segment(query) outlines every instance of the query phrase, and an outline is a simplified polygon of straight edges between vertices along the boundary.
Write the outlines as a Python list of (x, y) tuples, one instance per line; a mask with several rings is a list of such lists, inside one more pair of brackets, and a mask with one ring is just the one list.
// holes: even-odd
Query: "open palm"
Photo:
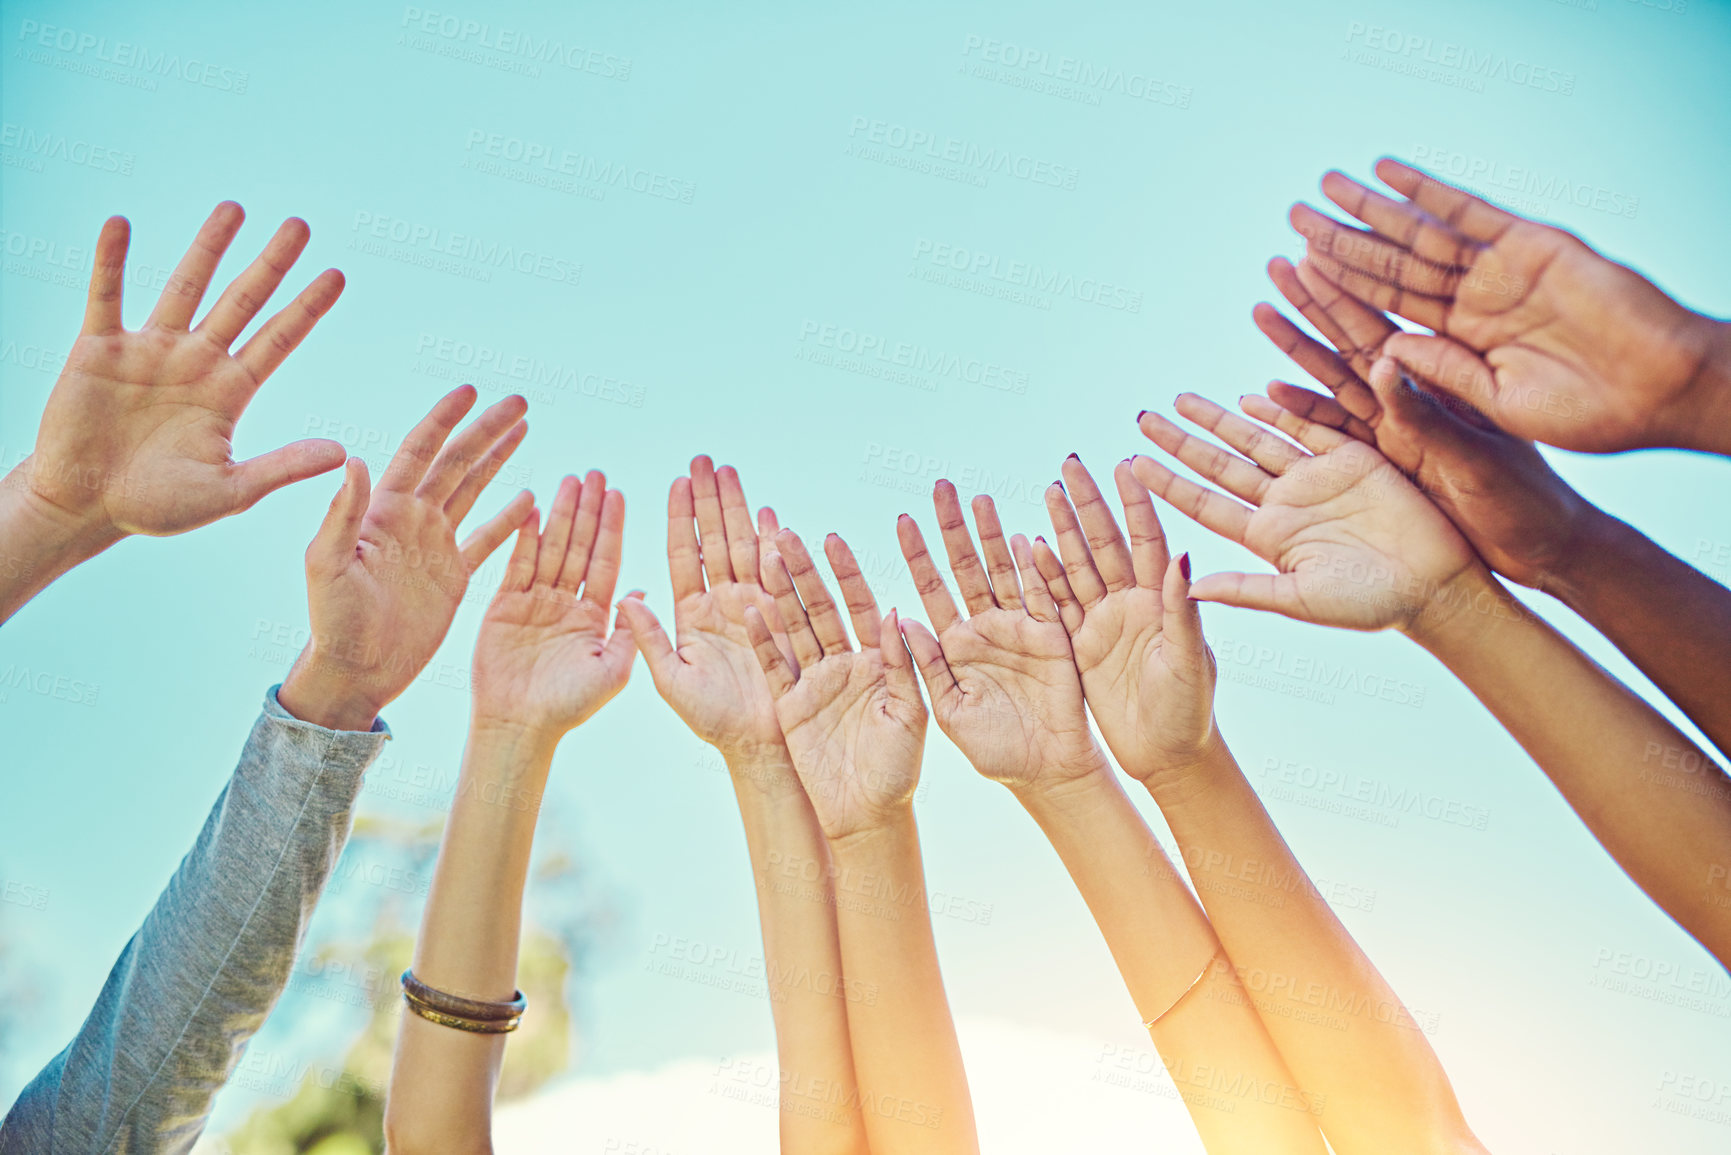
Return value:
[(918, 782), (927, 715), (895, 612), (882, 619), (851, 551), (838, 536), (830, 535), (825, 548), (847, 604), (860, 648), (856, 651), (836, 607), (801, 540), (785, 528), (775, 538), (777, 552), (764, 559), (765, 580), (794, 659), (790, 663), (757, 607), (747, 607), (746, 618), (752, 646), (773, 694), (778, 720), (794, 765), (824, 834), (833, 842), (881, 826), (910, 803)]
[[(1714, 323), (1678, 304), (1638, 272), (1605, 258), (1570, 232), (1519, 217), (1397, 161), (1383, 160), (1377, 174), (1407, 200), (1386, 197), (1337, 172), (1324, 177), (1323, 191), (1339, 206), (1370, 227), (1372, 233), (1346, 228), (1303, 206), (1294, 209), (1293, 222), (1310, 240), (1310, 257), (1321, 270), (1367, 304), (1402, 315), (1453, 340), (1401, 334), (1391, 341), (1387, 351), (1447, 391), (1473, 404), (1509, 433), (1571, 449), (1600, 452), (1674, 443), (1687, 430), (1700, 368)], [(1481, 354), (1483, 372), (1477, 371), (1463, 353)]]
[(606, 489), (604, 476), (595, 470), (579, 485), (575, 478), (565, 478), (551, 508), (546, 528), (539, 534), (532, 515), (522, 526), (503, 583), (483, 618), (472, 668), (476, 718), (515, 724), (556, 739), (588, 718), (625, 686), (635, 652), (630, 631), (616, 628), (610, 638), (607, 625), (621, 557), (624, 505), (621, 494)]
[(1383, 351), (1389, 339), (1402, 331), (1383, 314), (1346, 293), (1306, 261), (1297, 267), (1278, 259), (1269, 263), (1270, 276), (1287, 300), (1336, 346), (1332, 350), (1305, 334), (1272, 307), (1260, 304), (1254, 316), (1260, 330), (1333, 393), (1332, 399), (1280, 381), (1269, 385), (1269, 397), (1297, 415), (1367, 440), (1414, 480), (1449, 518), (1495, 571), (1528, 587), (1545, 588), (1596, 510), (1559, 476), (1532, 442), (1506, 433), (1450, 398), (1425, 389), (1426, 382), (1401, 374)]
[(236, 423), (256, 392), (336, 300), (343, 288), (342, 274), (328, 269), (233, 354), (229, 349), (276, 289), (308, 242), (308, 226), (296, 218), (284, 223), (259, 257), (232, 283), (196, 328), (190, 324), (214, 272), (244, 219), (240, 206), (225, 201), (210, 215), (142, 329), (131, 333), (122, 326), (122, 290), (130, 229), (124, 217), (110, 218), (98, 239), (85, 321), (47, 404), (25, 479), (34, 498), (98, 536), (176, 535), (246, 509), (277, 488), (341, 466), (346, 455), (340, 443), (308, 438), (238, 464), (232, 456)]
[(940, 480), (934, 489), (934, 504), (952, 572), (969, 613), (960, 615), (914, 520), (904, 515), (898, 522), (898, 541), (935, 634), (912, 620), (905, 627), (909, 646), (926, 684), (939, 725), (981, 774), (1016, 789), (1041, 788), (1097, 770), (1100, 756), (1089, 727), (1068, 635), (1043, 579), (1035, 572), (1026, 540), (1018, 537), (1014, 547), (1024, 568), (1021, 577), (990, 497), (979, 495), (972, 502), (980, 544), (977, 554), (953, 484)]
[(1443, 602), (1456, 581), (1481, 563), (1454, 525), (1373, 447), (1331, 428), (1299, 418), (1269, 400), (1253, 395), (1242, 400), (1247, 412), (1292, 435), (1309, 453), (1196, 395), (1179, 397), (1178, 410), (1247, 456), (1241, 458), (1188, 434), (1156, 413), (1144, 414), (1141, 427), (1160, 447), (1250, 506), (1180, 477), (1152, 458), (1138, 457), (1131, 466), (1137, 480), (1200, 524), (1250, 549), (1280, 571), (1273, 575), (1213, 574), (1195, 583), (1193, 597), (1272, 611), (1304, 621), (1361, 630), (1414, 627), (1421, 613)]
[(1087, 703), (1109, 748), (1126, 772), (1147, 783), (1160, 771), (1192, 764), (1218, 740), (1212, 715), (1215, 663), (1202, 638), (1194, 604), (1188, 601), (1188, 558), (1172, 561), (1148, 492), (1134, 477), (1129, 463), (1120, 463), (1114, 474), (1130, 535), (1128, 543), (1094, 481), (1077, 456), (1063, 464), (1064, 484), (1050, 486), (1045, 497), (1059, 548), (1056, 554), (1042, 538), (1035, 542), (1034, 559), (1067, 629)]

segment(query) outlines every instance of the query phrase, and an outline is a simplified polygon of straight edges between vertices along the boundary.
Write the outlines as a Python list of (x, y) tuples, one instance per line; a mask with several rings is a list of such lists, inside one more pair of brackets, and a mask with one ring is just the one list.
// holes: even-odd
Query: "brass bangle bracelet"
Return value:
[(475, 1020), (443, 1013), (427, 1007), (405, 994), (405, 1003), (412, 1012), (424, 1019), (443, 1026), (473, 1033), (488, 1034), (508, 1033), (517, 1030), (520, 1024), (520, 1016), (502, 1020)]
[(1152, 1029), (1160, 1020), (1177, 1008), (1194, 989), (1200, 984), (1224, 953), (1224, 948), (1220, 947), (1212, 954), (1194, 980), (1173, 1001), (1166, 1009), (1143, 1023), (1144, 1029)]
[(440, 991), (425, 984), (414, 975), (411, 969), (405, 969), (400, 980), (406, 998), (412, 1003), (446, 1015), (475, 1021), (494, 1022), (522, 1016), (526, 1008), (526, 1000), (521, 991), (516, 991), (512, 1000), (495, 1002), (468, 999)]

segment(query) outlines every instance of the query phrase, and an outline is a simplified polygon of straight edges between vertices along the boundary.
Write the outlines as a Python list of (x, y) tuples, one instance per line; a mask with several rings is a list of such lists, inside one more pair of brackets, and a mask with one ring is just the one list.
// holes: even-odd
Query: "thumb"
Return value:
[(1207, 650), (1202, 631), (1198, 601), (1191, 598), (1190, 557), (1187, 551), (1168, 563), (1162, 590), (1162, 651), (1169, 643), (1176, 666), (1189, 669), (1205, 670)]
[(914, 667), (914, 663), (903, 635), (898, 613), (893, 607), (881, 622), (879, 647), (883, 662), (886, 689), (892, 701), (901, 704), (917, 715), (916, 724), (923, 725), (925, 709)]
[(941, 702), (946, 702), (958, 690), (958, 684), (948, 664), (939, 641), (922, 622), (910, 619), (901, 621), (900, 626), (904, 639), (935, 706)]
[(298, 441), (234, 465), (229, 479), (232, 501), (230, 513), (236, 513), (249, 509), (265, 496), (287, 485), (319, 475), (342, 466), (347, 458), (346, 449), (336, 441), (315, 438)]
[(637, 650), (635, 635), (625, 618), (625, 607), (633, 603), (641, 606), (641, 591), (634, 591), (621, 602), (614, 621), (614, 627), (603, 648), (603, 661), (607, 668), (617, 671), (621, 677), (621, 683), (628, 678)]
[[(1407, 333), (1399, 333), (1389, 337), (1384, 346), (1384, 359), (1391, 358), (1427, 389), (1465, 404), (1495, 419), (1504, 402), (1495, 376), (1489, 365), (1475, 352), (1450, 338)], [(1372, 387), (1380, 399), (1386, 396), (1373, 379)], [(1373, 378), (1379, 374), (1373, 366)]]
[[(619, 622), (623, 624), (625, 634), (643, 655), (655, 685), (662, 690), (668, 685), (679, 659), (663, 628), (638, 591), (634, 591), (618, 604)], [(616, 627), (614, 638), (618, 637), (621, 631)]]
[(370, 482), (367, 466), (360, 457), (352, 457), (347, 460), (343, 481), (306, 553), (307, 566), (310, 571), (333, 577), (342, 573), (353, 559), (370, 497)]

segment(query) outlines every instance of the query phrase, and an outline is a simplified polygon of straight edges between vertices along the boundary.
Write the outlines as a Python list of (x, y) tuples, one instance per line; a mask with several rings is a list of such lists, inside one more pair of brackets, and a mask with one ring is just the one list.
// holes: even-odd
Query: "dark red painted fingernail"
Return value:
[(1189, 553), (1187, 551), (1180, 555), (1179, 562), (1179, 568), (1181, 574), (1187, 582), (1191, 579), (1191, 565)]

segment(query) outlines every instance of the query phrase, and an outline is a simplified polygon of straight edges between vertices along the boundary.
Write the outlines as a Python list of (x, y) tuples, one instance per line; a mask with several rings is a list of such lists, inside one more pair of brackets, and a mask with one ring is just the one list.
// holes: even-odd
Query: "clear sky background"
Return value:
[[(1114, 4), (578, 5), (462, 0), (453, 8), (326, 0), (283, 6), (1, 1), (0, 465), (24, 454), (79, 318), (91, 244), (108, 213), (133, 220), (132, 326), (215, 202), (237, 198), (250, 216), (220, 276), (233, 276), (290, 213), (309, 220), (313, 238), (289, 289), (334, 264), (349, 277), (344, 299), (256, 399), (238, 429), (243, 456), (310, 434), (339, 436), (375, 470), (437, 396), (460, 381), (532, 400), (514, 479), (548, 500), (562, 473), (600, 467), (628, 497), (626, 580), (668, 610), (662, 515), (667, 482), (699, 451), (740, 467), (748, 495), (809, 537), (839, 530), (865, 561), (884, 605), (917, 606), (894, 549), (894, 517), (907, 510), (931, 525), (930, 481), (994, 493), (1012, 530), (1043, 529), (1039, 494), (1072, 450), (1099, 473), (1142, 446), (1134, 416), (1190, 389), (1224, 402), (1296, 371), (1249, 323), (1270, 255), (1300, 252), (1284, 214), (1332, 166), (1363, 177), (1382, 153), (1519, 186), (1503, 199), (1573, 229), (1696, 308), (1731, 315), (1725, 188), (1731, 177), (1731, 5), (1695, 0)], [(1623, 877), (1520, 749), (1442, 668), (1411, 644), (1210, 607), (1204, 623), (1222, 657), (1221, 726), (1302, 860), (1431, 1036), (1481, 1137), (1509, 1152), (1725, 1151), (1731, 1131), (1731, 979)], [(0, 875), (9, 967), (40, 991), (4, 1044), (0, 1104), (65, 1043), (222, 787), (267, 687), (285, 673), (306, 619), (301, 555), (337, 484), (333, 475), (186, 538), (128, 541), (58, 583), (0, 632), (0, 670), (52, 671), (99, 688), (83, 706), (13, 688), (0, 703)], [(725, 774), (658, 698), (641, 666), (626, 692), (561, 747), (540, 849), (573, 855), (617, 914), (575, 987), (580, 1035), (572, 1079), (602, 1080), (770, 1048), (764, 1001), (654, 972), (657, 943), (689, 938), (750, 958), (760, 952), (745, 848)], [(1048, 1113), (1100, 1073), (1102, 1046), (1148, 1047), (1101, 940), (1051, 850), (1005, 791), (978, 778), (933, 726), (919, 805), (930, 885), (956, 904), (934, 922), (957, 1015), (1019, 1038), (1067, 1038), (1050, 1064), (993, 1065), (992, 1101)], [(1551, 454), (1584, 494), (1724, 580), (1731, 568), (1730, 462), (1654, 451), (1604, 460)], [(1136, 312), (1058, 295), (1020, 304), (921, 278), (943, 245), (1121, 286)], [(387, 711), (399, 773), (454, 776), (466, 721), (464, 695), (429, 677)], [(997, 365), (1020, 393), (946, 374), (900, 383), (834, 363), (845, 332)], [(1368, 820), (1328, 811), (1333, 796), (1272, 761), (1371, 780), (1485, 814), (1483, 829), (1384, 809)], [(904, 133), (1027, 157), (1034, 167), (959, 181), (901, 166)], [(364, 1019), (344, 1008), (297, 1016), (291, 997), (257, 1044), (308, 1057), (339, 1056)], [(1347, 688), (1326, 701), (1232, 681), (1309, 659), (1406, 688), (1395, 703)], [(627, 172), (639, 185), (531, 182), (542, 169), (485, 153), (490, 135)], [(1035, 91), (1025, 53), (1077, 57), (1157, 93)], [(478, 49), (463, 20), (583, 46), (576, 68)], [(430, 247), (393, 231), (534, 254), (543, 276), (463, 258), (427, 269)], [(1165, 525), (1202, 572), (1261, 564), (1173, 513)], [(208, 85), (95, 58), (121, 41), (208, 66)], [(1600, 638), (1547, 598), (1532, 603), (1674, 718), (1676, 713)], [(1174, 1097), (1128, 1090), (1130, 1137), (1184, 1129)], [(1502, 77), (1399, 70), (1451, 48), (1504, 61)], [(392, 799), (376, 769), (362, 812), (426, 822), (440, 809)], [(459, 615), (439, 662), (465, 667), (487, 585)], [(219, 1102), (218, 1132), (262, 1100), (238, 1087)], [(496, 367), (527, 363), (563, 386), (519, 381)]]

